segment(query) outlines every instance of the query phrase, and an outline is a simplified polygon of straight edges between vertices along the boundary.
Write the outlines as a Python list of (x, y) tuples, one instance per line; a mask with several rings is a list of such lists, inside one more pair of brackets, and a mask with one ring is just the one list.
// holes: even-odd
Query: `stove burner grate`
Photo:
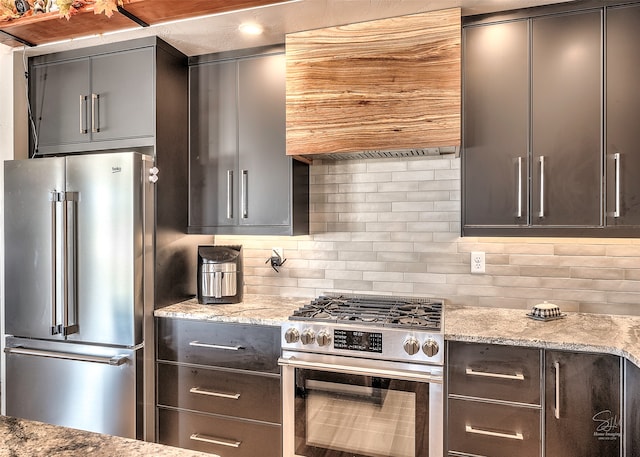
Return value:
[(392, 327), (417, 328), (435, 330), (441, 330), (442, 300), (386, 296), (344, 295), (323, 295), (295, 311), (289, 320), (301, 320), (320, 321)]

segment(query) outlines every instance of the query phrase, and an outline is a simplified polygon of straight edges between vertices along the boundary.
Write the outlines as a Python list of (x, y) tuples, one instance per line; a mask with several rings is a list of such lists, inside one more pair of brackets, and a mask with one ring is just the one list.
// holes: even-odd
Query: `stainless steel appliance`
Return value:
[[(153, 317), (155, 275), (163, 277), (155, 265), (155, 182), (157, 178), (152, 157), (134, 152), (122, 152), (10, 161), (5, 162), (5, 309), (6, 395), (3, 399), (7, 415), (125, 437), (153, 439), (154, 424)], [(175, 287), (182, 284), (178, 275), (174, 275)]]
[(296, 311), (282, 327), (282, 355), (279, 361), (283, 372), (283, 455), (309, 457), (441, 457), (443, 453), (443, 378), (444, 354), (442, 300), (398, 297), (336, 294), (322, 296)]
[(243, 289), (242, 246), (198, 246), (197, 284), (198, 302), (205, 304), (221, 304), (238, 303), (242, 301)]

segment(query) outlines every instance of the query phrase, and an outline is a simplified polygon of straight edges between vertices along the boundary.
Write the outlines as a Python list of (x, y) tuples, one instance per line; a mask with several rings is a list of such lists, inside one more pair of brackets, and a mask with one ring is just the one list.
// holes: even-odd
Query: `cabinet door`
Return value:
[(466, 226), (485, 225), (526, 225), (528, 220), (527, 202), (529, 87), (528, 46), (528, 22), (524, 20), (513, 22), (466, 28), (464, 32), (464, 135), (463, 160), (464, 186), (464, 222)]
[(626, 359), (625, 364), (625, 387), (624, 391), (625, 405), (625, 451), (624, 455), (633, 456), (640, 455), (640, 367)]
[(240, 208), (240, 225), (286, 225), (290, 224), (291, 190), (291, 159), (286, 156), (285, 124), (285, 56), (281, 54), (242, 60), (238, 61), (239, 150)]
[(79, 59), (35, 66), (32, 68), (30, 102), (32, 111), (35, 134), (32, 140), (36, 148), (43, 148), (68, 144), (88, 142), (90, 138), (88, 133), (89, 87), (89, 59)]
[(607, 13), (607, 140), (607, 225), (640, 225), (640, 186), (636, 174), (640, 167), (640, 152), (637, 147), (640, 142), (640, 131), (637, 127), (637, 120), (640, 116), (640, 93), (637, 89), (637, 83), (640, 76), (640, 55), (636, 47), (640, 39), (640, 5), (633, 5), (617, 8), (610, 8)]
[(531, 221), (533, 225), (574, 226), (596, 226), (601, 224), (602, 123), (602, 14), (599, 10), (537, 18), (532, 20), (532, 208)]
[(576, 353), (556, 351), (547, 351), (545, 357), (545, 395), (546, 407), (545, 416), (546, 456), (578, 457), (619, 457), (621, 449), (621, 378), (620, 357), (608, 355)]
[(236, 90), (237, 69), (236, 62), (231, 61), (194, 66), (190, 68), (190, 166), (189, 225), (193, 227), (215, 227), (236, 225), (237, 217), (238, 182), (240, 178), (237, 172), (237, 117)]
[(150, 137), (154, 135), (155, 118), (154, 113), (154, 49), (150, 47), (102, 55), (91, 58), (91, 79), (92, 83), (89, 103), (91, 112), (90, 127), (93, 141)]

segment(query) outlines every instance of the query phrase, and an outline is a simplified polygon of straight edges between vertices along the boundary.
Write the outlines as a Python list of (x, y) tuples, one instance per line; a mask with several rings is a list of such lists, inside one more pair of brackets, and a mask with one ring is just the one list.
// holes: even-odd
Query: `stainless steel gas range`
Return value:
[(282, 355), (279, 362), (283, 370), (283, 457), (441, 457), (443, 453), (443, 380), (444, 350), (442, 300), (411, 297), (330, 294), (319, 297), (295, 312), (282, 327)]

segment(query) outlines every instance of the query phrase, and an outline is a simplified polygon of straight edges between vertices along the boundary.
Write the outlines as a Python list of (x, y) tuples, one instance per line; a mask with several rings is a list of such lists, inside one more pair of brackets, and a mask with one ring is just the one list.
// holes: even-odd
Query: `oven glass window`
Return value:
[(331, 373), (298, 369), (296, 375), (295, 425), (296, 431), (296, 454), (307, 457), (424, 457), (428, 456), (428, 384), (374, 377)]

